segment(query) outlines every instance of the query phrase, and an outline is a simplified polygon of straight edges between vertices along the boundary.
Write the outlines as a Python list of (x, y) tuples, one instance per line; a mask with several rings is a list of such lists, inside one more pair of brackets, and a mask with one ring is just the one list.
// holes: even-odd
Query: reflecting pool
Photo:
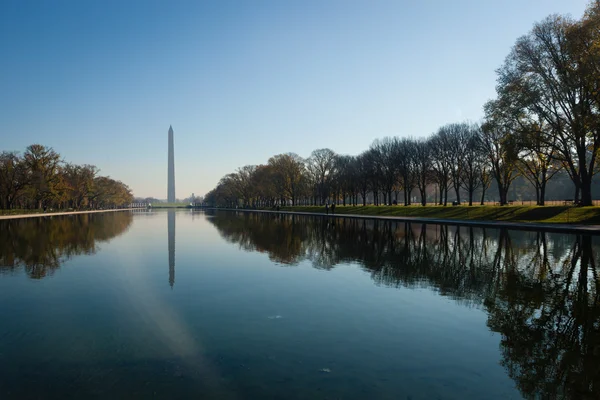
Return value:
[(293, 215), (182, 210), (125, 212), (6, 220), (0, 221), (0, 399), (47, 398), (354, 399), (498, 399), (542, 398), (591, 399), (600, 397), (600, 312), (598, 265), (600, 237), (498, 229)]

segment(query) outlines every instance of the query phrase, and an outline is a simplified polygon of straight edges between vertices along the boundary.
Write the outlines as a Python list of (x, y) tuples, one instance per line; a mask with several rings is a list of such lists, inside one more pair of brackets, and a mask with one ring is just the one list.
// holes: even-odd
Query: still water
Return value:
[(600, 238), (591, 236), (303, 216), (183, 211), (127, 212), (0, 221), (0, 399), (49, 398), (358, 399), (481, 399), (558, 398), (581, 399), (600, 397), (600, 310), (598, 266)]

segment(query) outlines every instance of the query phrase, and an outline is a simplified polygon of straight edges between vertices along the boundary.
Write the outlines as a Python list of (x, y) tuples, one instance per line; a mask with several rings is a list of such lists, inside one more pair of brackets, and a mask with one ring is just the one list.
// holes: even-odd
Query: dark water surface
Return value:
[(93, 214), (0, 221), (0, 399), (45, 398), (352, 399), (437, 399), (600, 398), (600, 312), (598, 264), (600, 241), (598, 237), (378, 221), (266, 214), (185, 211)]

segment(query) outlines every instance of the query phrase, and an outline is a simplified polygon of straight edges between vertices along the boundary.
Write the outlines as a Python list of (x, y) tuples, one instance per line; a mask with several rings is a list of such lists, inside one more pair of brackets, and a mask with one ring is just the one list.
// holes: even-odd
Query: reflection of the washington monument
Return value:
[(175, 276), (175, 211), (170, 210), (167, 212), (168, 224), (168, 247), (169, 269), (169, 283), (172, 289), (174, 284)]

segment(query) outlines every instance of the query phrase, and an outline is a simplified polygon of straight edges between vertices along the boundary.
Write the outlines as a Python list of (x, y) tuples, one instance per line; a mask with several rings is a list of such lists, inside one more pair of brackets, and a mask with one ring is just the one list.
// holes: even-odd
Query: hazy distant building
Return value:
[(171, 125), (168, 132), (168, 187), (167, 200), (170, 204), (176, 202), (175, 191), (175, 184), (174, 161), (174, 149), (173, 130)]

